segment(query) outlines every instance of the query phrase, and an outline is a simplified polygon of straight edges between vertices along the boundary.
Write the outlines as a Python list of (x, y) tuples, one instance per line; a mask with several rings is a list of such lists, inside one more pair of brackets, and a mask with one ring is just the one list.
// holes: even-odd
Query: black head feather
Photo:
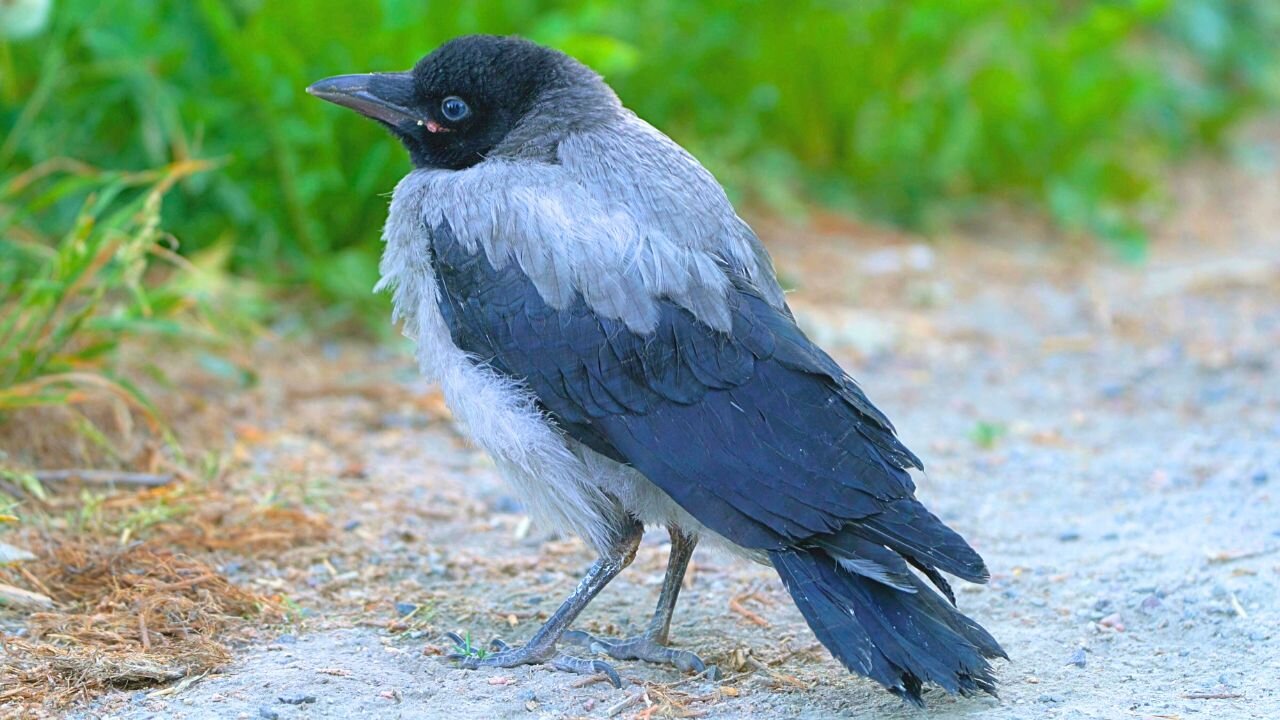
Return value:
[[(309, 88), (310, 93), (361, 112), (389, 128), (405, 144), (416, 167), (460, 169), (474, 165), (507, 145), (517, 151), (524, 145), (553, 145), (557, 134), (581, 125), (582, 121), (616, 105), (616, 98), (595, 72), (563, 53), (514, 36), (471, 35), (452, 39), (419, 61), (411, 72), (342, 76), (321, 81)], [(522, 126), (531, 130), (513, 141), (513, 131)]]

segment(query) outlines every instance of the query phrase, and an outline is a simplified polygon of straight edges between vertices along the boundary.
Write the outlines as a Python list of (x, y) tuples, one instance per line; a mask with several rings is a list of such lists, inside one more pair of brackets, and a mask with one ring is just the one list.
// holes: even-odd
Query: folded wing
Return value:
[(800, 545), (821, 546), (853, 571), (911, 592), (906, 561), (935, 576), (934, 567), (977, 582), (987, 578), (981, 559), (962, 539), (916, 501), (907, 469), (921, 464), (895, 437), (892, 426), (830, 357), (808, 340), (786, 311), (768, 303), (744, 278), (734, 277), (727, 301), (733, 323), (727, 333), (710, 328), (677, 304), (658, 298), (658, 323), (650, 333), (636, 333), (620, 321), (598, 315), (580, 296), (558, 309), (548, 304), (516, 261), (495, 266), (486, 254), (456, 240), (446, 220), (432, 229), (433, 264), (441, 290), (439, 305), (456, 343), (496, 369), (522, 381), (565, 432), (601, 454), (635, 467), (708, 528), (747, 548), (774, 550)]

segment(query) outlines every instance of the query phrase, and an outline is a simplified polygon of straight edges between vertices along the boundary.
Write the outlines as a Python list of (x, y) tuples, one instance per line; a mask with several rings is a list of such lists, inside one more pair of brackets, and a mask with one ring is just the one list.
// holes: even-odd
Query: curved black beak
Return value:
[(307, 93), (318, 98), (352, 109), (366, 116), (395, 126), (407, 123), (421, 124), (426, 119), (412, 109), (414, 90), (413, 76), (410, 72), (342, 75), (323, 79), (307, 87)]

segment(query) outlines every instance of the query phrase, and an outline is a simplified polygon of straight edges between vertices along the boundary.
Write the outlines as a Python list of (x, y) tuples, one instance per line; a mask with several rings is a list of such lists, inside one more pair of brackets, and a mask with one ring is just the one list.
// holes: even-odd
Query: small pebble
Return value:
[(1099, 620), (1099, 625), (1121, 632), (1125, 631), (1125, 626), (1119, 613), (1113, 613)]
[(301, 705), (316, 702), (317, 696), (300, 693), (278, 696), (278, 700), (283, 703), (293, 705)]
[(523, 702), (536, 701), (537, 699), (535, 691), (531, 689), (521, 690), (517, 698)]
[(413, 603), (405, 602), (397, 602), (395, 605), (395, 611), (398, 616), (403, 617), (409, 615), (418, 609), (418, 605)]
[(292, 634), (287, 633), (279, 636), (276, 640), (277, 643), (284, 644), (296, 644), (297, 640), (296, 636)]
[(279, 720), (280, 717), (278, 711), (266, 706), (261, 706), (258, 711), (259, 716), (268, 720)]
[(1075, 666), (1079, 668), (1084, 668), (1087, 662), (1085, 649), (1081, 648), (1077, 648), (1071, 655), (1066, 664)]

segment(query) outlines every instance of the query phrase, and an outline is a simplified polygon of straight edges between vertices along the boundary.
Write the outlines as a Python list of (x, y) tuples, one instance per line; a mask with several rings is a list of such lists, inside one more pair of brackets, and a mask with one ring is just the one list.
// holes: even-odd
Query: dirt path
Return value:
[[(619, 662), (624, 690), (537, 668), (464, 673), (439, 657), (444, 629), (521, 640), (556, 606), (591, 558), (580, 544), (531, 530), (487, 459), (462, 444), (400, 351), (345, 348), (290, 363), (285, 387), (321, 381), (325, 390), (264, 403), (252, 419), (271, 434), (245, 451), (262, 473), (290, 465), (340, 532), (333, 543), (223, 568), (243, 583), (284, 589), (302, 610), (297, 630), (245, 649), (226, 671), (162, 693), (116, 693), (74, 716), (122, 718), (414, 718), (635, 717), (654, 704), (654, 716), (832, 718), (1280, 718), (1280, 388), (1280, 216), (1276, 173), (1186, 191), (1185, 209), (1148, 265), (1134, 268), (1029, 243), (946, 241), (931, 249), (832, 224), (807, 242), (770, 240), (784, 276), (805, 279), (793, 301), (815, 336), (841, 357), (930, 468), (918, 481), (924, 501), (974, 543), (994, 571), (990, 586), (961, 588), (960, 606), (996, 634), (1014, 659), (998, 666), (1002, 698), (953, 699), (931, 691), (927, 716), (843, 671), (815, 643), (770, 570), (700, 552), (675, 620), (677, 641), (725, 669), (726, 682), (686, 681), (662, 668)], [(590, 607), (580, 625), (595, 632), (625, 633), (644, 623), (656, 595), (666, 554), (655, 533), (633, 566)]]

